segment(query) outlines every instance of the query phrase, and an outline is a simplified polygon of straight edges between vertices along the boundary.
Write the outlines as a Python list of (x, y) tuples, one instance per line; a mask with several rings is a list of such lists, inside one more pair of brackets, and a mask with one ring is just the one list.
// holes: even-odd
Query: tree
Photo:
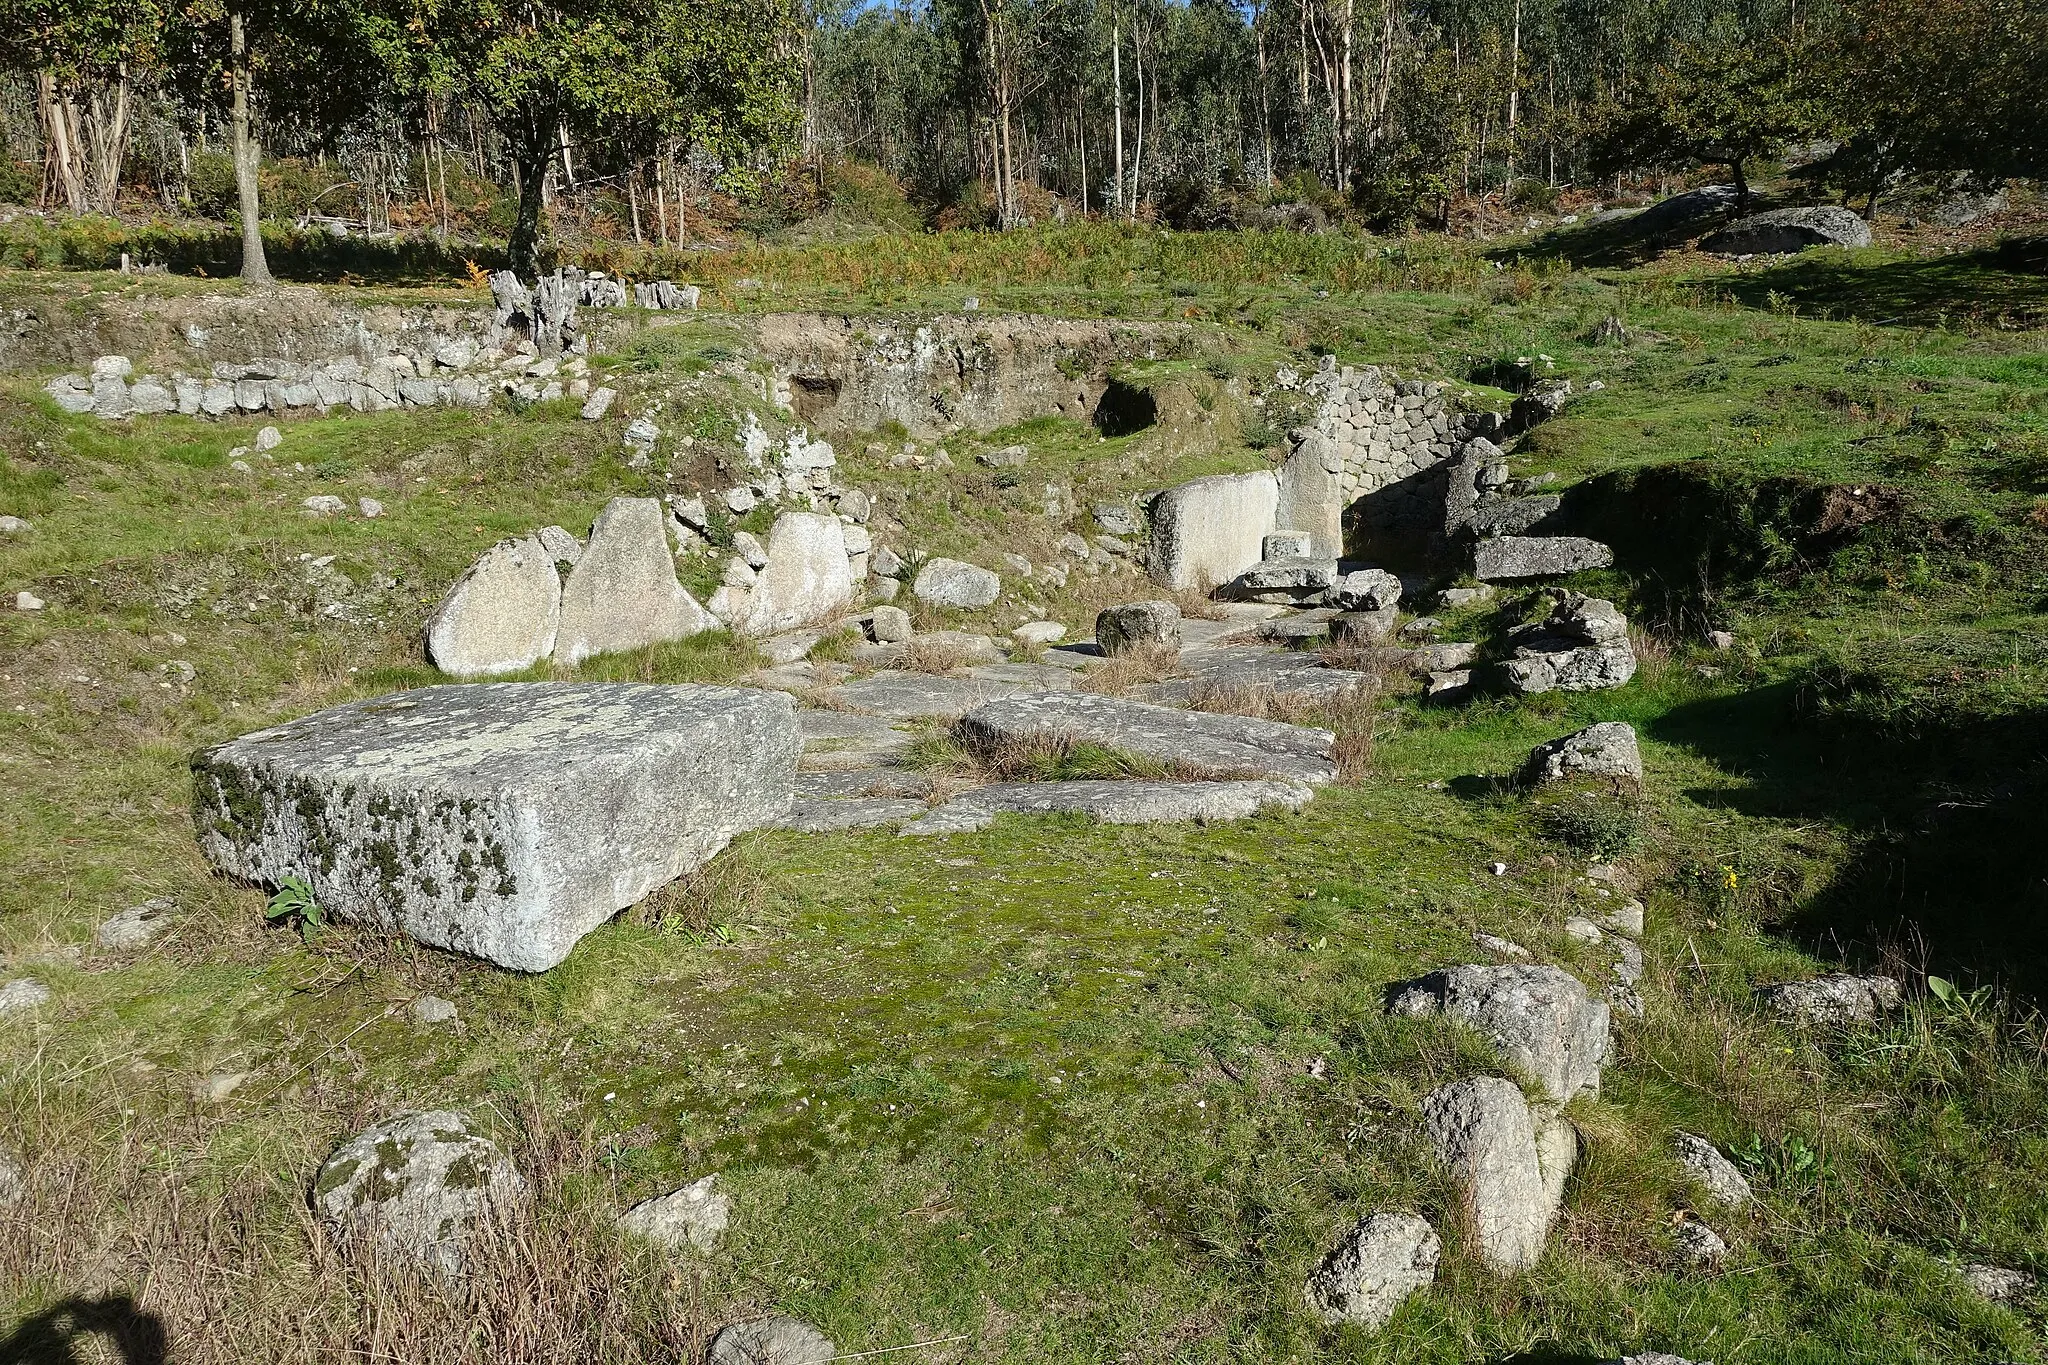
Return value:
[(1596, 158), (1603, 171), (1686, 162), (1727, 165), (1735, 182), (1739, 210), (1750, 202), (1748, 168), (1796, 139), (1826, 132), (1830, 122), (1824, 81), (1818, 74), (1818, 53), (1800, 38), (1771, 37), (1759, 39), (1706, 41), (1681, 46), (1669, 62), (1655, 66), (1636, 98), (1614, 109), (1604, 128)]
[(1832, 51), (1833, 101), (1848, 136), (1829, 168), (1862, 202), (1868, 218), (1887, 191), (1911, 176), (2033, 177), (2048, 172), (2048, 125), (2039, 93), (2048, 75), (2048, 4), (2040, 0), (1861, 0), (1849, 10)]
[(272, 127), (293, 127), (314, 145), (330, 146), (345, 128), (367, 114), (388, 82), (367, 39), (353, 0), (186, 0), (166, 15), (164, 50), (167, 67), (188, 110), (211, 109), (229, 121), (243, 251), (240, 277), (258, 287), (273, 283), (261, 232), (259, 112)]
[(112, 212), (118, 194), (136, 83), (154, 74), (160, 55), (161, 14), (153, 0), (15, 0), (1, 9), (0, 58), (9, 66), (34, 73), (38, 121), (47, 143), (47, 173), (60, 199), (74, 212)]
[(538, 273), (543, 184), (555, 157), (568, 154), (573, 138), (643, 153), (666, 141), (679, 141), (725, 160), (729, 174), (745, 177), (744, 158), (761, 148), (786, 145), (795, 131), (800, 83), (792, 12), (784, 0), (597, 0), (571, 5), (559, 0), (389, 0), (372, 21), (377, 43), (415, 92), (452, 95), (470, 103), (490, 120), (505, 142), (519, 180), (519, 204), (510, 243), (513, 268), (527, 275)]

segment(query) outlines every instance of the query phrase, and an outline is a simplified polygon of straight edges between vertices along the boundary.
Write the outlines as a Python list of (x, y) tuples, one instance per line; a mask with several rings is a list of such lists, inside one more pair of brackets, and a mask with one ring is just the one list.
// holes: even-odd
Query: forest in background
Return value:
[(1748, 197), (1751, 172), (1794, 153), (1812, 197), (1875, 214), (1886, 202), (2040, 176), (2048, 141), (2048, 0), (950, 0), (806, 7), (805, 0), (590, 0), (569, 6), (506, 0), (3, 0), (0, 199), (64, 213), (240, 221), (246, 276), (264, 277), (261, 220), (348, 234), (493, 244), (531, 270), (546, 240), (599, 237), (678, 247), (736, 233), (762, 235), (821, 218), (857, 227), (997, 229), (1095, 215), (1192, 229), (1250, 227), (1473, 231), (1491, 214), (1551, 211), (1569, 191), (1636, 203), (1711, 170)]

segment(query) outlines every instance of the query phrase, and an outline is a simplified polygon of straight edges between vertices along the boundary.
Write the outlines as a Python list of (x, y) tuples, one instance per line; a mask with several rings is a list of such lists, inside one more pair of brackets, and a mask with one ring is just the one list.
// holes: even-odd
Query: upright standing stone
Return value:
[(850, 608), (855, 593), (844, 537), (845, 523), (827, 513), (784, 512), (776, 520), (743, 608), (728, 622), (737, 634), (767, 635), (828, 620)]
[(287, 874), (303, 878), (328, 914), (404, 931), (419, 940), (529, 972), (560, 963), (581, 936), (657, 887), (701, 865), (741, 832), (774, 824), (788, 812), (801, 740), (789, 697), (765, 690), (625, 684), (485, 683), (427, 688), (337, 707), (199, 752), (193, 757), (195, 818), (202, 850), (220, 872), (248, 881), (274, 885)]
[(688, 638), (715, 625), (712, 616), (681, 586), (677, 578), (662, 504), (652, 498), (614, 498), (597, 518), (589, 540), (564, 586), (555, 655), (571, 667), (590, 657)]
[(1532, 1117), (1522, 1091), (1509, 1079), (1481, 1076), (1449, 1084), (1430, 1094), (1423, 1105), (1424, 1126), (1439, 1157), (1461, 1186), (1472, 1219), (1480, 1257), (1489, 1268), (1505, 1272), (1528, 1268), (1540, 1258), (1554, 1210), (1544, 1177)]
[(1173, 590), (1208, 590), (1234, 580), (1261, 561), (1264, 535), (1277, 528), (1279, 484), (1272, 472), (1262, 471), (1251, 474), (1202, 478), (1162, 493), (1152, 506), (1153, 535), (1149, 568), (1156, 579)]
[(464, 679), (523, 671), (549, 656), (555, 646), (561, 613), (561, 583), (552, 557), (536, 537), (502, 541), (480, 557), (448, 591), (427, 626), (428, 659), (441, 671)]

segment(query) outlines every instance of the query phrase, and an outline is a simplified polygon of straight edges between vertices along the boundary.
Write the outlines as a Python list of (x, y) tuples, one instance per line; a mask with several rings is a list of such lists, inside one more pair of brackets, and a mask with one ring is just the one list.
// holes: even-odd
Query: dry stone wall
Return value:
[(1447, 382), (1401, 379), (1391, 368), (1339, 366), (1330, 357), (1306, 384), (1322, 395), (1313, 422), (1290, 433), (1290, 453), (1281, 475), (1279, 527), (1310, 533), (1313, 558), (1372, 557), (1375, 540), (1428, 534), (1441, 526), (1444, 505), (1442, 470), (1466, 440), (1498, 422), (1492, 414), (1458, 414)]

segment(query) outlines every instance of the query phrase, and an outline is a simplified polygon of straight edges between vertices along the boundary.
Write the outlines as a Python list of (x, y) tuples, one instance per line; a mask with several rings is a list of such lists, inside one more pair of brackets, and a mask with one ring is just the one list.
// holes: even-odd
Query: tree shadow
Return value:
[(26, 1320), (0, 1342), (0, 1365), (72, 1365), (83, 1360), (101, 1358), (100, 1354), (84, 1355), (78, 1348), (83, 1339), (99, 1336), (115, 1348), (123, 1365), (164, 1365), (169, 1356), (168, 1335), (160, 1316), (139, 1309), (129, 1294), (110, 1294), (97, 1299), (68, 1299)]
[(1776, 300), (1788, 300), (1803, 312), (1883, 324), (1934, 324), (1969, 320), (2019, 328), (2038, 327), (2048, 320), (2048, 237), (2013, 238), (1979, 250), (1935, 257), (1877, 257), (1871, 252), (1825, 251), (1805, 254), (1761, 271), (1694, 281), (1749, 307), (1768, 307)]
[(1850, 725), (1820, 725), (1795, 704), (1795, 687), (1789, 682), (1681, 705), (1645, 726), (1652, 738), (1702, 755), (1750, 785), (1693, 796), (1746, 815), (1789, 822), (1824, 820), (1847, 829), (1854, 852), (1826, 885), (1794, 907), (1774, 928), (1814, 948), (1872, 965), (1905, 952), (1916, 967), (1968, 982), (1996, 982), (2031, 1003), (2048, 999), (2048, 861), (2040, 856), (2040, 815), (2048, 793), (2048, 713), (2028, 712), (1932, 725), (1904, 740)]

